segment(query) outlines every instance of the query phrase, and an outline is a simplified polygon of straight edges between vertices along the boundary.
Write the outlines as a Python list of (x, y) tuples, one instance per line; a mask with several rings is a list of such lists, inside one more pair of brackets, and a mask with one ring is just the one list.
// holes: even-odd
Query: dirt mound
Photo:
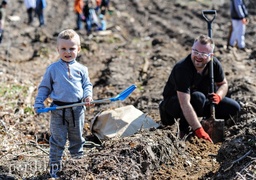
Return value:
[[(256, 96), (255, 29), (254, 25), (256, 22), (255, 5), (251, 0), (249, 5), (250, 21), (246, 30), (246, 51), (241, 51), (234, 48), (227, 51), (226, 44), (230, 23), (228, 2), (185, 1), (133, 0), (127, 1), (111, 0), (111, 10), (107, 15), (108, 30), (112, 33), (105, 35), (96, 32), (88, 36), (84, 29), (77, 32), (81, 35), (82, 49), (78, 61), (88, 66), (91, 80), (94, 85), (94, 99), (108, 98), (116, 95), (125, 88), (135, 83), (138, 88), (125, 101), (103, 105), (98, 105), (88, 111), (86, 119), (88, 123), (100, 111), (131, 104), (153, 118), (158, 123), (160, 119), (158, 109), (158, 105), (162, 98), (163, 88), (174, 64), (189, 53), (194, 38), (201, 33), (207, 35), (207, 25), (201, 14), (202, 10), (209, 9), (217, 9), (217, 16), (213, 24), (213, 37), (216, 44), (215, 55), (223, 64), (226, 76), (229, 82), (229, 96), (237, 100), (243, 107), (238, 119), (230, 119), (225, 130), (225, 142), (217, 144), (211, 144), (201, 139), (191, 136), (182, 139), (176, 138), (177, 130), (175, 126), (141, 131), (131, 137), (111, 139), (103, 142), (103, 146), (91, 148), (85, 147), (86, 155), (85, 159), (75, 160), (70, 158), (69, 153), (65, 151), (64, 156), (63, 168), (61, 174), (62, 179), (251, 179), (255, 178), (255, 130)], [(48, 170), (49, 136), (48, 114), (43, 114), (38, 117), (34, 116), (32, 109), (38, 84), (47, 66), (58, 59), (55, 45), (57, 34), (62, 30), (68, 28), (75, 28), (75, 15), (73, 11), (73, 1), (64, 0), (49, 1), (45, 12), (46, 20), (46, 26), (39, 28), (37, 18), (31, 26), (26, 25), (27, 19), (26, 10), (22, 0), (9, 1), (7, 12), (8, 19), (6, 23), (5, 36), (0, 47), (0, 69), (1, 82), (0, 95), (1, 100), (0, 109), (0, 136), (2, 140), (0, 144), (0, 179), (45, 179), (49, 178)], [(91, 135), (87, 124), (85, 128), (85, 136)], [(20, 16), (20, 21), (15, 21), (10, 17)]]

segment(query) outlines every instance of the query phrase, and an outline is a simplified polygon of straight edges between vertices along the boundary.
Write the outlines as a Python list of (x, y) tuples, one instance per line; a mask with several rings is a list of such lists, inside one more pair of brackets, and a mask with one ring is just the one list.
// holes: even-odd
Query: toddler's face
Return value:
[(75, 40), (76, 39), (68, 39), (70, 40), (63, 39), (59, 39), (57, 47), (59, 54), (61, 59), (67, 62), (69, 62), (73, 60), (77, 57), (77, 55), (80, 51), (80, 46), (78, 46)]

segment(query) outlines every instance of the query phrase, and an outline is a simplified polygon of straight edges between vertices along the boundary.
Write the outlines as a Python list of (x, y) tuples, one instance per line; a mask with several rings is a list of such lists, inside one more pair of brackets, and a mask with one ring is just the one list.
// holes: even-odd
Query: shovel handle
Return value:
[[(215, 10), (203, 10), (202, 13), (203, 16), (206, 21), (211, 23), (211, 21), (212, 23), (215, 18), (217, 14), (217, 11)], [(209, 19), (209, 15), (212, 15), (212, 19)]]
[[(212, 37), (212, 27), (211, 25), (215, 18), (217, 14), (217, 11), (215, 10), (203, 10), (202, 13), (202, 15), (207, 23), (208, 27), (208, 35), (211, 39)], [(209, 15), (213, 16), (212, 17), (210, 20)]]

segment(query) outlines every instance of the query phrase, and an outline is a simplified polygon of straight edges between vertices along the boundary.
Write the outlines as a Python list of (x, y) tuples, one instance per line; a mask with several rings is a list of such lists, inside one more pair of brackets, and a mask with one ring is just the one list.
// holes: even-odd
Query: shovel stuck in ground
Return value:
[[(209, 135), (214, 143), (221, 142), (224, 140), (224, 120), (222, 119), (216, 119), (215, 116), (215, 106), (213, 102), (211, 102), (210, 109), (211, 114), (210, 118), (207, 119), (202, 121), (201, 123), (204, 129)], [(212, 37), (212, 29), (211, 25), (217, 14), (216, 10), (204, 10), (203, 9), (202, 14), (207, 23), (208, 27), (208, 35), (211, 39)], [(214, 93), (214, 80), (213, 61), (213, 56), (211, 62), (210, 60), (209, 73), (211, 82), (210, 93)], [(211, 20), (210, 18), (209, 20), (208, 16), (212, 16)]]
[[(217, 119), (212, 115), (215, 113), (212, 113), (211, 117), (207, 119), (201, 121), (201, 123), (204, 129), (209, 135), (214, 143), (223, 142), (224, 138), (224, 124), (225, 124), (223, 119)], [(213, 108), (214, 110), (214, 105), (211, 109)]]

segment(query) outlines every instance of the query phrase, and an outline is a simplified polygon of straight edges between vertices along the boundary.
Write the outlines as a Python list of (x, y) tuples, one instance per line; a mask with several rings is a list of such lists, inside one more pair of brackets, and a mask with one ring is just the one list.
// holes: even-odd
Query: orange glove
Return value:
[(209, 141), (213, 143), (213, 142), (209, 135), (206, 133), (202, 127), (201, 127), (197, 129), (196, 128), (195, 133), (198, 138), (202, 138)]
[(212, 93), (208, 94), (209, 99), (215, 104), (219, 104), (220, 100), (221, 102), (221, 97), (217, 94), (215, 93)]

